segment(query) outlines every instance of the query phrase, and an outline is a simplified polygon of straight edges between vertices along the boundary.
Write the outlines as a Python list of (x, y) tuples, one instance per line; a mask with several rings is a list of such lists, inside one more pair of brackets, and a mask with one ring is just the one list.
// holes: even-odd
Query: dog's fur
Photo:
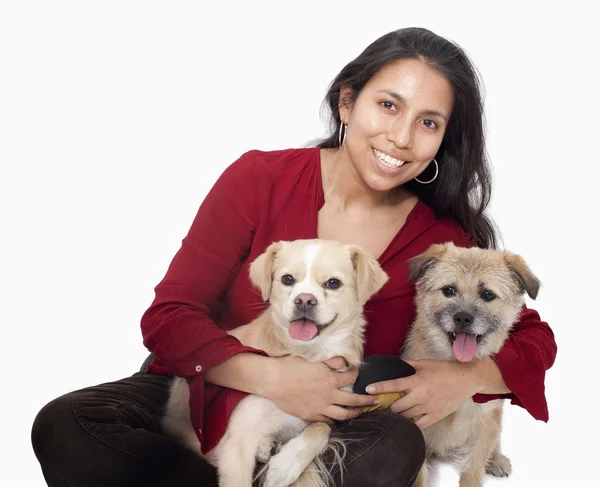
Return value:
[[(315, 239), (274, 243), (250, 265), (250, 280), (260, 291), (263, 299), (269, 301), (269, 307), (254, 321), (231, 331), (243, 344), (264, 350), (272, 357), (295, 355), (313, 363), (337, 356), (344, 357), (350, 366), (358, 367), (362, 361), (365, 321), (362, 310), (365, 302), (384, 285), (388, 277), (373, 257), (358, 246), (348, 245), (333, 241)], [(271, 400), (250, 394), (240, 402), (232, 414), (223, 438), (206, 456), (207, 460), (218, 468), (220, 487), (251, 487), (257, 462), (264, 463), (262, 482), (266, 487), (303, 486), (324, 486), (329, 482), (328, 472), (320, 458), (325, 449), (335, 443), (330, 438), (330, 426), (323, 422), (310, 423), (281, 411)], [(185, 379), (174, 379), (163, 429), (201, 455), (200, 444), (193, 430), (189, 417), (189, 391)], [(317, 334), (311, 339), (293, 339), (290, 325), (299, 320), (306, 320), (317, 325)], [(272, 445), (282, 445), (277, 453), (271, 456)], [(342, 284), (335, 289), (336, 281)]]
[[(533, 300), (537, 295), (540, 283), (520, 256), (504, 251), (473, 248), (460, 248), (449, 243), (434, 245), (410, 261), (410, 279), (416, 282), (416, 317), (402, 352), (402, 358), (415, 360), (468, 361), (472, 359), (484, 359), (498, 352), (508, 337), (512, 326), (519, 316), (526, 292)], [(498, 400), (478, 405), (470, 399), (445, 418), (424, 429), (428, 458), (435, 457), (456, 460), (461, 463), (460, 487), (478, 487), (483, 485), (483, 479), (486, 472), (496, 476), (508, 476), (511, 471), (510, 460), (500, 452), (500, 438), (503, 400)], [(476, 355), (472, 357), (473, 347), (467, 357), (453, 354), (453, 340), (464, 337), (461, 332), (476, 336)], [(428, 466), (426, 461), (414, 485), (421, 487), (427, 485)], [(486, 291), (491, 291), (495, 297), (490, 300)]]

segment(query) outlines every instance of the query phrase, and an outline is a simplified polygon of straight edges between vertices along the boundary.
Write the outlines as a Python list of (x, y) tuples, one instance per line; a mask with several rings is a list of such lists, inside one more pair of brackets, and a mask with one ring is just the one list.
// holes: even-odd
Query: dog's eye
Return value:
[(325, 283), (325, 287), (329, 289), (337, 289), (341, 286), (341, 282), (340, 280), (335, 278), (331, 278)]
[(483, 290), (480, 294), (481, 297), (484, 301), (489, 302), (495, 299), (497, 297), (496, 296), (492, 291), (488, 290)]
[(289, 286), (293, 285), (295, 281), (292, 275), (287, 274), (283, 276), (282, 275), (281, 281), (284, 285)]
[(442, 293), (443, 291), (444, 296), (449, 297), (455, 296), (456, 294), (456, 290), (454, 287), (450, 286), (445, 286), (447, 287), (442, 288)]

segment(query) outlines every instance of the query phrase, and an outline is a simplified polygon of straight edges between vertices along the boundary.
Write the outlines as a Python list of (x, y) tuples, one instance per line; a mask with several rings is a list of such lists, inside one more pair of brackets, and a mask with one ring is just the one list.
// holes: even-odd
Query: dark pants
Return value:
[[(69, 393), (49, 402), (38, 414), (32, 427), (32, 444), (47, 483), (51, 487), (202, 487), (217, 486), (216, 470), (199, 456), (163, 434), (159, 423), (168, 397), (169, 377), (140, 373), (131, 377)], [(424, 461), (425, 449), (422, 433), (411, 421), (389, 412), (376, 411), (335, 427), (334, 436), (349, 439), (342, 484), (347, 487), (410, 486)], [(342, 485), (337, 472), (336, 476), (338, 485)]]

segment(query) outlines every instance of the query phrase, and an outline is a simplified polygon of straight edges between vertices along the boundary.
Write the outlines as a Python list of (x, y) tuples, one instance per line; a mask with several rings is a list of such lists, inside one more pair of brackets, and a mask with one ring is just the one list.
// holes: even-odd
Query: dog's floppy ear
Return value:
[(376, 259), (369, 253), (359, 246), (351, 245), (349, 249), (353, 266), (356, 272), (357, 280), (357, 293), (359, 302), (364, 305), (372, 295), (379, 291), (388, 280), (389, 277), (383, 270)]
[(522, 291), (527, 293), (531, 299), (536, 299), (541, 284), (540, 282), (530, 269), (523, 258), (519, 255), (507, 252), (504, 258), (507, 266), (516, 276), (521, 286)]
[(260, 290), (262, 298), (266, 301), (270, 297), (272, 286), (272, 271), (273, 263), (277, 254), (283, 245), (283, 242), (275, 242), (268, 247), (265, 252), (256, 258), (251, 264), (249, 270), (251, 282)]
[(409, 262), (409, 282), (413, 282), (422, 277), (426, 271), (432, 267), (446, 252), (450, 246), (454, 246), (451, 242), (444, 244), (433, 244), (423, 253), (412, 258)]

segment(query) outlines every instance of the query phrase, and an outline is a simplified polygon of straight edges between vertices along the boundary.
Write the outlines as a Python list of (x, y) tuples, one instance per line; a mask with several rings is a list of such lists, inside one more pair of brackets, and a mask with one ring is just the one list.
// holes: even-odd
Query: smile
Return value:
[(320, 324), (315, 321), (313, 321), (305, 316), (291, 321), (288, 327), (288, 333), (291, 338), (302, 341), (309, 341), (315, 338), (321, 334), (321, 332), (334, 323), (337, 318), (337, 313), (333, 319), (326, 323)]
[(329, 322), (322, 324), (317, 324), (317, 327), (319, 331), (319, 333), (334, 323), (338, 316), (338, 314), (336, 314)]
[(373, 151), (375, 155), (381, 163), (388, 167), (395, 168), (399, 168), (408, 161), (403, 161), (392, 157), (374, 148), (373, 147)]

